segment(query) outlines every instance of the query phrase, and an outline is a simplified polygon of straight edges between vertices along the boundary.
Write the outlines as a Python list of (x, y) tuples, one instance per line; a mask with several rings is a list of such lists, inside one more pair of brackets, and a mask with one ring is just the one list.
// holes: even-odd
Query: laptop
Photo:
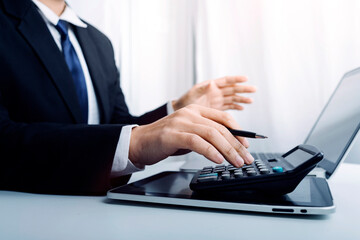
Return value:
[[(311, 173), (321, 177), (329, 178), (335, 171), (338, 165), (344, 160), (351, 149), (351, 145), (355, 142), (355, 138), (359, 129), (360, 119), (360, 103), (359, 99), (360, 81), (360, 67), (345, 74), (334, 91), (308, 135), (303, 144), (313, 145), (323, 151), (325, 157)], [(188, 172), (195, 172), (206, 166), (214, 166), (214, 164), (200, 154), (193, 152), (186, 156), (186, 162), (179, 168), (183, 171)], [(283, 153), (269, 152), (251, 152), (254, 158), (267, 159), (273, 158), (281, 155)]]
[[(338, 166), (346, 157), (358, 135), (360, 124), (360, 102), (358, 96), (360, 92), (360, 67), (345, 74), (327, 103), (310, 132), (304, 143), (315, 146), (323, 151), (325, 157), (312, 172), (304, 178), (294, 191), (288, 194), (280, 196), (238, 192), (224, 192), (212, 194), (201, 194), (191, 191), (189, 185), (196, 171), (211, 163), (206, 159), (199, 165), (200, 159), (190, 159), (181, 167), (181, 172), (163, 172), (142, 180), (110, 190), (106, 196), (111, 199), (136, 202), (198, 207), (233, 210), (288, 214), (296, 214), (307, 215), (332, 213), (336, 210), (327, 181), (334, 173)], [(268, 158), (277, 154), (271, 153), (252, 153), (258, 158)], [(195, 156), (189, 155), (188, 159)]]

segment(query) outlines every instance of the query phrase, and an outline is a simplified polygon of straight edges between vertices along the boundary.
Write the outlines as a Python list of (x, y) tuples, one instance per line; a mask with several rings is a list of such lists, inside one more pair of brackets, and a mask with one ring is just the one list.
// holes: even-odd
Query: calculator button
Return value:
[(222, 172), (226, 169), (214, 169), (214, 173), (217, 173)]
[(267, 169), (260, 169), (260, 173), (263, 174), (267, 174), (271, 172)]
[(199, 175), (197, 180), (199, 181), (197, 182), (215, 181), (216, 179), (217, 181), (218, 175), (217, 173), (211, 173), (209, 174), (203, 174)]
[(251, 171), (255, 171), (255, 169), (253, 168), (249, 168), (245, 170), (248, 172)]
[(215, 169), (225, 169), (227, 167), (223, 166), (216, 166)]
[(227, 168), (228, 171), (237, 170), (239, 168), (232, 166), (231, 166)]
[(226, 180), (230, 179), (230, 174), (223, 174), (222, 177), (222, 179)]
[(204, 170), (212, 170), (214, 168), (210, 166), (207, 166), (202, 169)]
[(201, 174), (198, 176), (199, 178), (204, 177), (209, 177), (213, 176), (217, 177), (219, 175), (216, 173), (211, 173), (207, 174)]
[(221, 165), (216, 165), (215, 168), (224, 168), (226, 166), (223, 164), (219, 164)]
[(199, 182), (215, 181), (217, 180), (217, 176), (209, 176), (207, 177), (200, 177), (196, 180)]
[(254, 171), (247, 171), (247, 174), (250, 176), (255, 176), (256, 174), (256, 172)]
[(235, 172), (234, 175), (235, 178), (239, 178), (243, 177), (243, 173), (241, 172)]
[(212, 172), (214, 170), (212, 169), (202, 169), (201, 172)]
[(212, 170), (208, 170), (210, 171), (206, 170), (204, 171), (203, 169), (200, 173), (201, 175), (206, 174), (212, 173)]
[(234, 170), (234, 173), (242, 173), (242, 169), (236, 169), (238, 170)]
[(275, 172), (283, 172), (284, 171), (282, 167), (278, 166), (276, 166), (271, 169)]

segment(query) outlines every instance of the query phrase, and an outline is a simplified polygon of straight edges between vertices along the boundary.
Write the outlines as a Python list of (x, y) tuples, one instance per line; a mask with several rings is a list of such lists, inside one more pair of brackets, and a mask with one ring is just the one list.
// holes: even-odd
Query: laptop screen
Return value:
[(327, 171), (327, 176), (330, 176), (334, 171), (346, 152), (357, 133), (359, 129), (360, 121), (360, 68), (359, 68), (346, 74), (340, 82), (326, 106), (314, 126), (304, 144), (308, 144), (316, 146), (324, 152), (324, 159), (318, 165), (323, 168)]

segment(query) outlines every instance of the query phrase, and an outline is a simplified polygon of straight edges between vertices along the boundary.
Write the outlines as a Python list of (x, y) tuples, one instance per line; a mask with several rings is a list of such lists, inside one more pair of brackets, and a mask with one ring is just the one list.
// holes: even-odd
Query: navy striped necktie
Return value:
[(81, 110), (83, 123), (87, 123), (88, 117), (88, 98), (85, 78), (79, 59), (72, 44), (71, 44), (68, 33), (68, 22), (61, 20), (60, 19), (58, 23), (55, 27), (61, 35), (61, 42), (63, 55), (67, 64), (72, 75), (73, 80)]

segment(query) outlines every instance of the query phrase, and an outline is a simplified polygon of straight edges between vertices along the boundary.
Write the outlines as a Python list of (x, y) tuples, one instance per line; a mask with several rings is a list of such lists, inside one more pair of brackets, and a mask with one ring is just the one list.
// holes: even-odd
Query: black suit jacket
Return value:
[[(135, 117), (130, 115), (119, 84), (119, 74), (115, 65), (113, 49), (107, 37), (90, 25), (85, 29), (75, 27), (75, 32), (85, 57), (93, 83), (99, 107), (101, 124), (92, 126), (80, 123), (82, 119), (71, 74), (61, 53), (35, 5), (29, 0), (0, 0), (0, 189), (47, 193), (72, 194), (104, 194), (111, 184), (110, 174), (116, 147), (122, 127), (127, 124), (144, 124), (152, 122), (166, 115), (165, 105), (140, 117)], [(124, 182), (128, 181), (129, 176), (119, 180)]]

